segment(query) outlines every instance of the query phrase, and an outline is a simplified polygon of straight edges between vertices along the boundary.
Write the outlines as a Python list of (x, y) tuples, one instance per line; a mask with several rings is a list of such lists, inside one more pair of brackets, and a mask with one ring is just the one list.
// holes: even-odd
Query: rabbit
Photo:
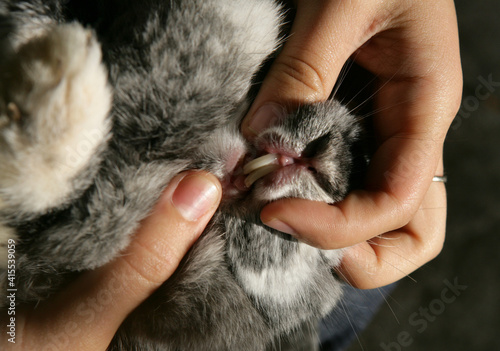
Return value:
[[(262, 224), (258, 213), (268, 202), (291, 197), (334, 203), (344, 199), (367, 160), (361, 150), (363, 127), (359, 119), (336, 100), (302, 106), (249, 142), (240, 134), (240, 124), (250, 105), (259, 72), (281, 45), (286, 8), (274, 0), (107, 1), (86, 3), (90, 9), (84, 12), (77, 1), (1, 0), (0, 9), (0, 286), (3, 295), (9, 285), (8, 244), (15, 242), (15, 274), (16, 302), (20, 305), (46, 299), (84, 271), (94, 269), (112, 260), (131, 242), (141, 220), (148, 216), (164, 188), (177, 173), (193, 169), (207, 170), (219, 178), (223, 187), (222, 203), (199, 240), (192, 247), (173, 276), (127, 318), (115, 336), (108, 350), (317, 350), (317, 326), (320, 319), (336, 306), (342, 297), (343, 283), (334, 272), (342, 258), (342, 250), (319, 250)], [(0, 309), (7, 309), (6, 300), (2, 296)]]

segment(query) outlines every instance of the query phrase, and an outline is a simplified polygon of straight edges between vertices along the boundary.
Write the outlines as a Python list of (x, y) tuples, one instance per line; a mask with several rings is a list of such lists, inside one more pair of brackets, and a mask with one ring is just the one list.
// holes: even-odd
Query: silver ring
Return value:
[(446, 183), (447, 181), (447, 176), (434, 176), (432, 179), (433, 182), (441, 182)]

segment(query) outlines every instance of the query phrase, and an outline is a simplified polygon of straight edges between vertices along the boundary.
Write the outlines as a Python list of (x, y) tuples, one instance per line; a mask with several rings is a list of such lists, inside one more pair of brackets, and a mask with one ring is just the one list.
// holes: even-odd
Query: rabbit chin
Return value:
[(302, 164), (294, 164), (280, 168), (261, 179), (256, 182), (252, 191), (252, 195), (255, 200), (269, 202), (285, 198), (301, 198), (316, 201), (320, 201), (330, 203), (334, 202), (332, 198), (319, 186), (316, 180), (314, 172), (308, 167)]

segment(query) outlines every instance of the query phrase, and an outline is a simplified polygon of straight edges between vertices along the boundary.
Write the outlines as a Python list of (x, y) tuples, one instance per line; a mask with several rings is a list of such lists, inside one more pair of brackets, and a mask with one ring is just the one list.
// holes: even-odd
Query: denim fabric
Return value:
[(369, 290), (359, 290), (347, 285), (343, 298), (337, 307), (333, 309), (327, 317), (321, 322), (320, 329), (320, 351), (338, 351), (345, 350), (357, 337), (369, 323), (383, 302), (385, 303), (386, 296), (393, 291), (397, 284), (395, 283), (381, 288)]

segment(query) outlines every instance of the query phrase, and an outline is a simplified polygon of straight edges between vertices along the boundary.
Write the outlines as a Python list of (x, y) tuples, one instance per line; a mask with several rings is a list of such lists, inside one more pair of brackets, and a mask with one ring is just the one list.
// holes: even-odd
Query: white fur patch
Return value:
[[(274, 267), (257, 272), (251, 269), (244, 269), (238, 266), (236, 273), (240, 281), (246, 292), (259, 298), (272, 301), (277, 304), (287, 304), (296, 301), (304, 291), (306, 286), (315, 281), (311, 278), (318, 272), (318, 265), (322, 264), (321, 251), (303, 243), (299, 243), (299, 249), (300, 253), (294, 255), (294, 259), (290, 261), (283, 267)], [(336, 262), (332, 261), (332, 268)]]
[[(14, 124), (0, 133), (0, 140), (4, 138), (8, 148), (0, 153), (0, 197), (7, 207), (18, 207), (27, 212), (41, 211), (62, 202), (73, 189), (72, 181), (85, 168), (96, 149), (108, 136), (110, 125), (106, 119), (111, 103), (111, 96), (107, 84), (107, 74), (101, 62), (100, 47), (89, 31), (76, 24), (56, 26), (47, 32), (46, 37), (38, 38), (22, 47), (17, 55), (23, 76), (13, 83), (20, 82), (11, 93), (12, 103), (17, 105), (24, 114), (20, 118), (30, 119), (30, 130), (27, 134)], [(23, 80), (27, 82), (28, 87), (22, 85)]]
[(279, 30), (279, 8), (275, 3), (268, 1), (245, 1), (247, 0), (237, 1), (231, 0), (223, 6), (217, 5), (225, 19), (232, 21), (236, 27), (244, 29), (240, 33), (242, 37), (242, 46), (249, 55), (263, 55), (256, 61), (260, 62), (271, 52), (276, 48), (277, 41)]

